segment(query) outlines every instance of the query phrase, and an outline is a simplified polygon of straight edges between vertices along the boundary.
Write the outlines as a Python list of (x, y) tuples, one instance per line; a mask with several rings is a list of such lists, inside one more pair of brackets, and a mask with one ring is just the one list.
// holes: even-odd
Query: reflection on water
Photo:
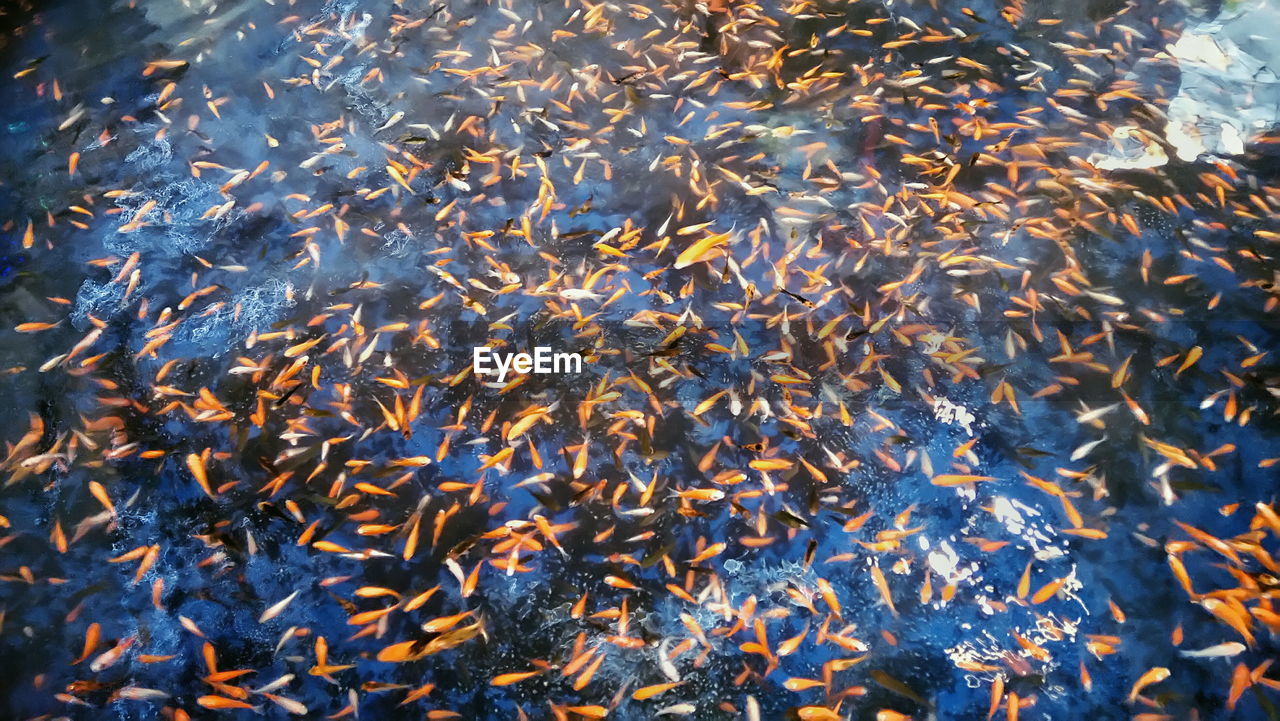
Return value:
[[(771, 3), (385, 2), (79, 3), (66, 0), (9, 12), (0, 142), (0, 322), (5, 428), (0, 646), (6, 717), (210, 717), (255, 708), (277, 717), (839, 719), (1122, 716), (1227, 718), (1275, 715), (1276, 480), (1274, 187), (1266, 103), (1248, 99), (1224, 144), (1222, 95), (1198, 91), (1212, 62), (1249, 68), (1266, 55), (1268, 2), (1224, 8), (1228, 29), (1260, 19), (1246, 44), (1181, 3)], [(583, 374), (522, 376), (503, 385), (469, 372), (473, 347), (487, 344), (511, 352), (545, 346), (586, 357)]]

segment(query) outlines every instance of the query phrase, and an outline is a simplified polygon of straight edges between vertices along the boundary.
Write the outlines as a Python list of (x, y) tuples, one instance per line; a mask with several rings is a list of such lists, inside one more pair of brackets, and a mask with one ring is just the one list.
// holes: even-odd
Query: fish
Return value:
[(161, 690), (135, 686), (126, 686), (118, 689), (113, 693), (113, 697), (121, 699), (143, 701), (152, 701), (161, 700), (169, 697), (168, 693)]
[(733, 237), (733, 231), (721, 233), (715, 233), (704, 236), (693, 243), (679, 254), (672, 266), (676, 271), (706, 260), (710, 254)]
[(253, 705), (233, 698), (229, 698), (213, 694), (207, 694), (196, 699), (197, 704), (205, 708), (213, 710), (252, 710), (256, 712), (261, 712), (262, 707)]
[(89, 670), (95, 673), (101, 672), (113, 666), (119, 662), (127, 651), (136, 641), (136, 637), (130, 636), (121, 640), (109, 649), (96, 657), (89, 663)]
[(501, 686), (510, 685), (538, 675), (543, 671), (535, 670), (536, 671), (516, 672), (500, 674), (490, 680), (490, 686)]
[(1160, 667), (1153, 667), (1141, 675), (1134, 683), (1130, 690), (1128, 697), (1129, 703), (1134, 703), (1137, 699), (1139, 694), (1148, 686), (1167, 680), (1172, 675), (1168, 668)]
[[(1085, 692), (1091, 705), (1116, 706), (1125, 690), (1060, 660), (1083, 651), (1146, 671), (1128, 691), (1130, 705), (1161, 683), (1159, 714), (1193, 716), (1202, 700), (1273, 688), (1266, 669), (1203, 663), (1207, 693), (1194, 695), (1131, 636), (1134, 617), (1169, 623), (1182, 608), (1224, 634), (1182, 658), (1248, 658), (1280, 625), (1265, 592), (1274, 585), (1275, 500), (1243, 493), (1278, 460), (1257, 458), (1278, 396), (1262, 327), (1280, 303), (1273, 266), (1280, 189), (1259, 170), (1276, 134), (1252, 128), (1238, 153), (1203, 153), (1167, 172), (1169, 133), (1187, 134), (1164, 78), (1194, 72), (1179, 43), (1213, 44), (1161, 5), (1122, 7), (1107, 15), (1041, 17), (1012, 0), (988, 12), (942, 3), (830, 9), (714, 0), (686, 5), (371, 4), (367, 12), (330, 12), (311, 2), (265, 4), (189, 26), (148, 14), (148, 27), (178, 31), (161, 58), (133, 46), (105, 66), (58, 12), (13, 32), (14, 58), (37, 56), (51, 40), (83, 63), (16, 59), (10, 82), (24, 117), (14, 143), (43, 142), (12, 182), (42, 189), (0, 222), (23, 264), (11, 283), (9, 378), (16, 392), (4, 457), (6, 581), (33, 600), (0, 611), (47, 646), (83, 649), (70, 663), (40, 659), (28, 694), (70, 705), (175, 698), (207, 708), (357, 718), (378, 693), (435, 720), (466, 716), (448, 704), (480, 689), (524, 717), (606, 718), (649, 703), (651, 715), (901, 719), (956, 677), (986, 688), (968, 714), (1059, 714)], [(583, 357), (581, 373), (478, 375), (457, 350), (562, 345)], [(1145, 596), (1079, 591), (1115, 575), (1115, 557), (1166, 559), (1119, 575), (1150, 583)], [(135, 661), (165, 669), (165, 689), (102, 683)], [(150, 604), (160, 614), (118, 641), (102, 637), (122, 622), (110, 609)], [(226, 633), (284, 617), (298, 623), (270, 639)], [(893, 695), (864, 708), (853, 666)], [(909, 684), (892, 675), (925, 655), (943, 662)], [(536, 660), (506, 648), (515, 633), (553, 650)], [(165, 648), (163, 618), (202, 640)], [(413, 687), (387, 681), (391, 663), (432, 681)], [(1230, 426), (1231, 447), (1203, 441), (1208, 424)], [(308, 674), (272, 672), (275, 661), (308, 667)], [(36, 495), (54, 504), (39, 514), (22, 510)], [(1028, 678), (1072, 693), (1034, 694)], [(429, 673), (463, 658), (467, 674)], [(1151, 167), (1127, 167), (1132, 143)], [(1003, 483), (1013, 461), (1027, 483)], [(1161, 398), (1193, 398), (1172, 412)]]
[(1247, 647), (1242, 643), (1231, 641), (1196, 650), (1180, 650), (1179, 654), (1184, 657), (1189, 658), (1230, 658), (1244, 652)]
[(258, 619), (259, 624), (265, 623), (270, 620), (280, 615), (298, 595), (300, 591), (295, 591), (283, 599), (274, 604), (262, 612)]
[(684, 682), (679, 681), (656, 684), (640, 688), (632, 693), (632, 698), (639, 701), (648, 699), (664, 693), (680, 686)]

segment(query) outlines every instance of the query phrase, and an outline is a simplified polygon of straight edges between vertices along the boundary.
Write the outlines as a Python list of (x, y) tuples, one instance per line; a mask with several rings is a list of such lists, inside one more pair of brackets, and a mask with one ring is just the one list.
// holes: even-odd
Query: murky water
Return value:
[[(1168, 143), (1163, 110), (1180, 91), (1180, 66), (1165, 51), (1190, 27), (1203, 34), (1209, 16), (1175, 3), (774, 3), (376, 2), (80, 3), (64, 0), (13, 9), (3, 53), (0, 322), (6, 482), (0, 490), (0, 689), (10, 718), (217, 718), (242, 702), (276, 717), (451, 718), (750, 718), (958, 718), (1000, 714), (1025, 718), (1274, 717), (1275, 537), (1254, 506), (1276, 501), (1275, 206), (1267, 127), (1251, 128), (1243, 154), (1184, 162)], [(580, 376), (525, 376), (509, 387), (469, 375), (473, 346), (578, 351), (588, 360)], [(1208, 608), (1223, 598), (1244, 608), (1251, 642), (1227, 659), (1182, 653), (1247, 638)], [(1167, 161), (1145, 169), (1100, 160), (1136, 147)], [(1184, 564), (1200, 596), (1191, 599), (1171, 569), (1170, 553)], [(1177, 522), (1233, 542), (1225, 553)], [(1258, 677), (1232, 694), (1239, 663)], [(649, 699), (637, 689), (680, 681)], [(419, 640), (404, 660), (386, 649)], [(1134, 687), (1154, 667), (1168, 676)]]

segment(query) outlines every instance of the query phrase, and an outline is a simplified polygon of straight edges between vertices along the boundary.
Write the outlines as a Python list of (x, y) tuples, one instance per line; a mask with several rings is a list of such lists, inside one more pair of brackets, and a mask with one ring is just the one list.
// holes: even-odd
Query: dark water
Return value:
[[(610, 718), (641, 719), (683, 702), (691, 719), (745, 718), (752, 697), (763, 719), (794, 718), (802, 706), (836, 707), (841, 718), (877, 718), (884, 708), (921, 718), (985, 718), (994, 681), (1026, 701), (1021, 718), (1270, 718), (1276, 691), (1259, 682), (1226, 708), (1235, 664), (1258, 670), (1278, 649), (1263, 620), (1251, 622), (1256, 641), (1230, 660), (1179, 654), (1243, 638), (1186, 595), (1169, 568), (1167, 545), (1192, 539), (1176, 520), (1238, 544), (1239, 568), (1205, 547), (1179, 552), (1199, 593), (1242, 587), (1249, 607), (1273, 604), (1275, 536), (1250, 518), (1276, 495), (1276, 375), (1275, 344), (1274, 190), (1264, 135), (1236, 158), (1101, 173), (1080, 165), (1124, 124), (1164, 137), (1159, 108), (1179, 90), (1179, 67), (1159, 53), (1198, 17), (1179, 4), (832, 3), (748, 6), (447, 2), (48, 3), (11, 9), (3, 54), (0, 348), (6, 443), (40, 431), (4, 462), (0, 661), (5, 718), (216, 718), (197, 699), (238, 693), (209, 683), (205, 643), (246, 692), (293, 673), (276, 692), (307, 706), (307, 717), (422, 718), (430, 709), (471, 718), (555, 718), (563, 707), (606, 706)], [(474, 346), (498, 340), (518, 349), (545, 345), (587, 356), (582, 376), (531, 376), (514, 390), (462, 376)], [(439, 638), (421, 624), (467, 610), (485, 631), (449, 650), (400, 664), (375, 659), (391, 643)], [(355, 595), (358, 587), (390, 588), (407, 600), (438, 585), (421, 609), (393, 611), (361, 638), (347, 618), (397, 600)], [(645, 701), (632, 692), (667, 680), (657, 658), (693, 636), (691, 618), (709, 638), (671, 661), (683, 685)], [(675, 269), (678, 253), (706, 233), (733, 231), (729, 255)], [(950, 205), (916, 160), (960, 164), (950, 189), (974, 200)], [(1075, 535), (1063, 502), (1028, 483), (1024, 474), (1058, 483), (1096, 539)], [(770, 646), (807, 634), (775, 667), (749, 647), (759, 618)], [(575, 641), (604, 657), (589, 684), (574, 689)], [(503, 430), (530, 406), (548, 407), (547, 420), (509, 443)], [(183, 460), (206, 449), (215, 496), (206, 496)], [(1016, 590), (1029, 561), (1031, 595), (1058, 578), (1062, 589), (1035, 604)], [(90, 661), (125, 637), (135, 640), (118, 662), (93, 672)], [(531, 537), (510, 574), (503, 526)], [(528, 523), (537, 514), (558, 525), (562, 554)], [(1134, 681), (1155, 666), (1170, 674), (1129, 703)], [(147, 545), (158, 551), (137, 583), (138, 560), (106, 562)], [(950, 472), (996, 479), (954, 488), (928, 482)], [(398, 403), (420, 409), (407, 431), (388, 427)], [(970, 427), (938, 418), (943, 399), (973, 416)], [(316, 674), (318, 636), (343, 670)], [(1158, 447), (1195, 450), (1193, 468), (1169, 463)], [(490, 680), (541, 665), (551, 670), (508, 686)], [(164, 691), (159, 700), (118, 698), (122, 686)], [(888, 578), (892, 612), (871, 578), (874, 565)], [(503, 468), (480, 468), (505, 446), (517, 449)], [(726, 497), (685, 501), (680, 492), (710, 487)], [(297, 598), (273, 620), (258, 616), (296, 590)], [(116, 515), (103, 514), (90, 482), (105, 488)], [(286, 718), (286, 709), (250, 693), (265, 715)], [(90, 623), (103, 639), (78, 665)], [(787, 470), (752, 469), (760, 458), (790, 459)], [(1167, 196), (1187, 200), (1170, 213), (1145, 200)], [(401, 707), (406, 691), (429, 682), (433, 691)], [(403, 558), (414, 522), (421, 528), (416, 554)], [(45, 370), (97, 328), (96, 341)], [(726, 550), (695, 565), (689, 561), (715, 542)], [(420, 455), (433, 462), (415, 470), (391, 462)], [(10, 331), (28, 322), (58, 323), (50, 331)], [(383, 535), (361, 535), (361, 524), (395, 526)], [(819, 629), (857, 641), (818, 643)], [(1006, 382), (1018, 404), (993, 400)], [(1077, 417), (1118, 403), (1092, 424)], [(458, 581), (480, 568), (473, 593)]]

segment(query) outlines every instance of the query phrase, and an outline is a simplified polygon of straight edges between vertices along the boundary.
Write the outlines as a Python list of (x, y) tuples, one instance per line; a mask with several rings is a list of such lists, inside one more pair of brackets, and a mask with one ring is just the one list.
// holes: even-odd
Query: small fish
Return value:
[(167, 698), (171, 695), (162, 690), (133, 686), (126, 686), (116, 690), (113, 694), (113, 698), (143, 701), (155, 701)]
[(693, 243), (678, 255), (672, 267), (677, 270), (685, 268), (708, 259), (712, 252), (725, 243), (733, 236), (733, 231), (723, 233), (706, 235)]
[(1132, 686), (1128, 695), (1128, 699), (1129, 703), (1134, 703), (1142, 691), (1149, 686), (1163, 681), (1169, 678), (1171, 674), (1169, 668), (1159, 667), (1153, 667), (1142, 674)]
[(1246, 650), (1246, 645), (1233, 641), (1223, 643), (1197, 650), (1182, 650), (1178, 652), (1182, 657), (1192, 658), (1229, 658), (1238, 655)]
[(93, 673), (98, 673), (111, 667), (120, 661), (126, 651), (133, 645), (136, 640), (135, 636), (130, 636), (118, 642), (115, 646), (96, 657), (90, 664), (89, 668)]
[(196, 699), (196, 703), (201, 706), (213, 710), (252, 710), (256, 712), (261, 712), (262, 707), (253, 705), (236, 699), (210, 694), (212, 695), (203, 695)]
[(298, 596), (300, 592), (296, 590), (280, 601), (266, 609), (260, 616), (258, 620), (259, 624), (265, 623), (270, 620), (276, 617), (285, 610), (290, 603)]
[(1108, 439), (1105, 435), (1100, 438), (1086, 443), (1079, 446), (1071, 453), (1070, 460), (1077, 461), (1087, 456), (1099, 445)]

